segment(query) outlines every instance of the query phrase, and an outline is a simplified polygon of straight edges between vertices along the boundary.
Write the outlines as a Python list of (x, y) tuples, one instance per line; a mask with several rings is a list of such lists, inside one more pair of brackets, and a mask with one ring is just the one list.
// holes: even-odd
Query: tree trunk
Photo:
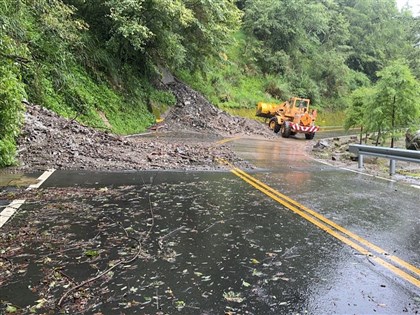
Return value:
[(395, 124), (395, 109), (396, 97), (395, 94), (393, 98), (392, 111), (392, 120), (391, 124), (392, 128), (391, 133), (392, 131), (391, 138), (391, 146), (389, 147), (393, 148), (394, 146), (394, 142)]
[(375, 147), (376, 146), (380, 145), (379, 144), (379, 139), (381, 135), (381, 129), (379, 129), (378, 132), (376, 139)]

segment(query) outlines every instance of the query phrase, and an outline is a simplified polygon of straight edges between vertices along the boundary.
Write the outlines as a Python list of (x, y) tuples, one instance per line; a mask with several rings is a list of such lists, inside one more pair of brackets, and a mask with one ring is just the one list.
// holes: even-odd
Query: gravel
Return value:
[[(246, 135), (269, 137), (273, 137), (272, 133), (261, 123), (254, 120), (232, 116), (213, 106), (201, 95), (179, 81), (173, 81), (166, 86), (176, 95), (177, 103), (167, 114), (164, 122), (153, 127), (147, 137), (142, 136), (132, 137), (124, 137), (87, 127), (73, 120), (66, 119), (47, 109), (35, 104), (26, 103), (25, 123), (21, 134), (18, 140), (18, 166), (6, 168), (1, 171), (8, 173), (35, 171), (42, 171), (47, 169), (100, 170), (112, 171), (124, 170), (167, 169), (202, 170), (213, 170), (226, 168), (217, 161), (221, 158), (239, 167), (248, 168), (254, 167), (236, 156), (228, 145), (216, 145), (217, 140), (227, 137)], [(177, 138), (180, 134), (184, 135)]]
[[(310, 153), (314, 157), (337, 167), (345, 168), (366, 173), (378, 177), (385, 178), (418, 186), (420, 187), (420, 168), (418, 163), (400, 161), (396, 161), (396, 174), (389, 176), (389, 159), (365, 156), (364, 159), (364, 168), (361, 170), (358, 169), (358, 165), (357, 158), (354, 154), (349, 152), (349, 144), (359, 144), (359, 140), (357, 136), (347, 136), (345, 137), (340, 137), (320, 140), (315, 143)], [(404, 148), (404, 141), (400, 140), (395, 147)]]

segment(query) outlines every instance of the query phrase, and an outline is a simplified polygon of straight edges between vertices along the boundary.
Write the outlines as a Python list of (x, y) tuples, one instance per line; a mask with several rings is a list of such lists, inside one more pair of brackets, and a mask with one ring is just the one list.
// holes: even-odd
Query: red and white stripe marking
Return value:
[(296, 132), (313, 133), (318, 131), (319, 129), (319, 127), (317, 126), (302, 126), (298, 124), (292, 123), (291, 122), (291, 127), (292, 131)]

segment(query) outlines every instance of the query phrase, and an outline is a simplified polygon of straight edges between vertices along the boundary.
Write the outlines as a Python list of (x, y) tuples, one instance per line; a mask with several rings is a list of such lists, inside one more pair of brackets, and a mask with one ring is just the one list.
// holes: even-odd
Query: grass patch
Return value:
[(192, 73), (188, 71), (181, 71), (177, 73), (180, 78), (194, 89), (202, 93), (213, 104), (223, 109), (232, 108), (241, 109), (243, 108), (254, 109), (256, 104), (261, 101), (273, 101), (276, 99), (265, 91), (268, 89), (274, 78), (267, 78), (252, 67), (252, 60), (248, 60), (245, 53), (246, 49), (246, 38), (240, 31), (232, 40), (229, 51), (222, 58), (210, 60), (208, 66), (204, 75), (196, 72)]
[(138, 74), (127, 71), (121, 71), (118, 81), (127, 82), (123, 85), (115, 86), (105, 79), (94, 78), (82, 67), (72, 62), (68, 67), (67, 72), (61, 71), (47, 71), (38, 73), (38, 77), (42, 82), (39, 89), (32, 89), (29, 98), (67, 118), (75, 119), (85, 125), (123, 135), (143, 132), (155, 122), (155, 115), (159, 117), (162, 111), (175, 103), (175, 97), (170, 93), (155, 90), (146, 79), (139, 79)]
[(415, 178), (420, 178), (420, 169), (416, 170), (397, 170), (396, 173), (405, 176), (409, 176)]
[(320, 109), (318, 112), (316, 123), (319, 126), (323, 127), (328, 126), (332, 126), (341, 127), (344, 125), (345, 113), (342, 111), (336, 112), (332, 112)]

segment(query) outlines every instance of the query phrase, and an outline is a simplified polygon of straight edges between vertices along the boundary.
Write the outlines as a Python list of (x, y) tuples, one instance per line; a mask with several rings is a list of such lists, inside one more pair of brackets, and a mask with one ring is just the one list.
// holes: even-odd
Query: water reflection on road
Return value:
[[(105, 189), (111, 193), (106, 198), (82, 199), (90, 213), (85, 219), (79, 218), (72, 228), (85, 232), (85, 239), (89, 240), (99, 233), (108, 233), (98, 248), (107, 249), (106, 239), (111, 237), (111, 231), (99, 230), (98, 219), (111, 216), (131, 231), (152, 230), (145, 246), (145, 255), (129, 267), (122, 269), (105, 285), (108, 289), (92, 312), (138, 314), (228, 314), (389, 314), (414, 313), (419, 311), (419, 289), (392, 274), (303, 219), (228, 172), (157, 172), (121, 173), (57, 172), (46, 184), (51, 187), (77, 187)], [(413, 188), (359, 175), (318, 163), (305, 154), (305, 147), (309, 142), (299, 138), (283, 139), (273, 140), (242, 139), (231, 143), (238, 154), (258, 167), (252, 175), (270, 186), (414, 265), (420, 266), (419, 244), (420, 240), (418, 206), (420, 198)], [(30, 277), (16, 275), (14, 281), (0, 287), (0, 296), (4, 299), (19, 304), (16, 288), (20, 280), (19, 289), (32, 285)], [(8, 228), (20, 228), (43, 205), (23, 209)], [(78, 274), (79, 270), (77, 263), (69, 263), (67, 274)], [(33, 251), (39, 256), (46, 256), (48, 247)], [(84, 273), (95, 274), (95, 269), (86, 263)], [(110, 260), (117, 258), (115, 251), (104, 256)], [(65, 259), (75, 258), (71, 256), (60, 258), (60, 265), (66, 265)], [(31, 262), (41, 270), (42, 264), (36, 259)], [(40, 228), (46, 221), (34, 223)]]
[(417, 189), (409, 186), (343, 170), (317, 162), (306, 153), (308, 142), (295, 139), (278, 139), (279, 143), (272, 146), (270, 141), (253, 139), (234, 142), (235, 149), (243, 158), (260, 167), (262, 171), (255, 172), (254, 176), (278, 190), (305, 205), (368, 239), (372, 242), (385, 248), (390, 252), (398, 252), (401, 257), (420, 267), (420, 223), (419, 212), (420, 197)]

